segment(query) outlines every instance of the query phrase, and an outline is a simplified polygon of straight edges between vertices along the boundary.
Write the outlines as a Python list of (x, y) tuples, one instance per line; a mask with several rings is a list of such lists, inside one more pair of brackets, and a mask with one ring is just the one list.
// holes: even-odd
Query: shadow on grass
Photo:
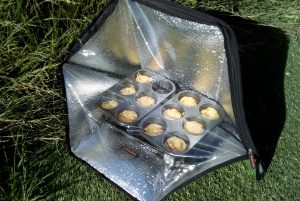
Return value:
[[(244, 19), (240, 17), (232, 16), (228, 13), (222, 13), (214, 11), (208, 11), (209, 14), (221, 19), (231, 26), (236, 35), (239, 46), (243, 88), (243, 95), (246, 117), (251, 134), (261, 159), (260, 163), (265, 172), (269, 167), (276, 149), (277, 143), (284, 126), (286, 115), (284, 88), (284, 74), (287, 57), (288, 45), (288, 39), (284, 32), (277, 28), (259, 25), (253, 21)], [(259, 179), (263, 178), (264, 173), (257, 175)]]

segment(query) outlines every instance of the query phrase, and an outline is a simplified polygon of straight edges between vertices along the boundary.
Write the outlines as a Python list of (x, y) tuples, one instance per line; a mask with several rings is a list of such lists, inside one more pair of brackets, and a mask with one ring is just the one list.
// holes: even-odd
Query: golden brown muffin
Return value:
[(155, 99), (153, 97), (147, 96), (143, 96), (139, 98), (138, 97), (137, 102), (138, 104), (143, 107), (149, 107), (154, 105), (155, 103)]
[(186, 96), (182, 96), (184, 97), (180, 98), (179, 102), (184, 105), (187, 106), (193, 106), (197, 105), (197, 101), (194, 97)]
[(104, 109), (112, 109), (117, 107), (118, 106), (118, 102), (114, 100), (110, 100), (103, 102), (101, 105), (101, 107)]
[(147, 75), (143, 75), (138, 72), (136, 76), (136, 81), (140, 83), (148, 83), (152, 81), (153, 81), (153, 77)]
[(150, 123), (152, 124), (149, 124), (145, 127), (144, 128), (145, 133), (151, 136), (157, 136), (163, 133), (164, 131), (164, 129), (162, 125), (154, 123)]
[(199, 135), (203, 133), (204, 131), (203, 124), (199, 122), (195, 121), (186, 121), (184, 124), (184, 130), (188, 133), (192, 135)]
[(124, 111), (120, 112), (118, 116), (120, 121), (128, 123), (131, 123), (136, 121), (138, 117), (138, 115), (135, 111), (129, 110), (122, 110)]
[(200, 112), (203, 117), (210, 120), (214, 120), (219, 119), (219, 114), (217, 110), (215, 108), (211, 107), (206, 107), (206, 108), (201, 110)]
[(125, 96), (129, 95), (132, 95), (136, 93), (136, 90), (134, 86), (127, 86), (129, 87), (122, 88), (120, 91), (120, 93), (123, 95), (127, 95)]
[(166, 109), (163, 113), (164, 118), (170, 120), (175, 120), (181, 118), (183, 116), (183, 112), (182, 114), (178, 109), (174, 108), (169, 108), (171, 109)]
[(165, 146), (173, 152), (182, 152), (186, 150), (187, 149), (187, 145), (185, 141), (181, 138), (176, 136), (171, 136), (173, 137), (170, 137), (166, 140), (165, 145)]

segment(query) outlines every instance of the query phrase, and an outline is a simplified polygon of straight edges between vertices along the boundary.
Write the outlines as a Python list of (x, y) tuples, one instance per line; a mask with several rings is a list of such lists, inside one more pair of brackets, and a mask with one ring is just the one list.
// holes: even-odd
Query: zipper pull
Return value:
[(254, 169), (256, 165), (255, 166), (255, 162), (254, 155), (252, 149), (249, 149), (248, 151), (250, 162), (251, 168)]

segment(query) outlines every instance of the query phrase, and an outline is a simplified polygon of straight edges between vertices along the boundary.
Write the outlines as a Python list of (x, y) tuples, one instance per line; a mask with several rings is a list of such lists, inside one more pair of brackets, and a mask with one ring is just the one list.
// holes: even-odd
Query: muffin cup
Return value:
[(165, 121), (163, 119), (159, 118), (150, 118), (148, 119), (142, 123), (142, 132), (146, 135), (151, 136), (149, 137), (154, 137), (154, 136), (146, 132), (144, 129), (146, 127), (150, 124), (158, 124), (162, 126), (163, 128), (163, 132), (158, 135), (155, 136), (157, 136), (162, 135), (167, 129), (167, 125)]
[[(166, 134), (163, 139), (163, 142), (164, 148), (173, 153), (181, 153), (181, 154), (187, 151), (189, 148), (190, 143), (189, 138), (184, 135), (180, 134), (182, 133), (176, 132), (173, 132)], [(183, 150), (180, 150), (180, 151), (172, 149), (166, 145), (166, 143), (169, 138), (173, 137), (173, 136), (177, 137), (181, 139), (185, 142), (186, 146), (187, 147)]]
[[(128, 124), (134, 124), (139, 118), (139, 113), (135, 107), (131, 106), (127, 106), (127, 107), (120, 108), (120, 109), (116, 111), (115, 115), (118, 119), (120, 122)], [(137, 114), (137, 118), (133, 121), (125, 121), (121, 120), (119, 116), (121, 112), (125, 111), (126, 110), (133, 111)]]
[[(157, 101), (157, 97), (155, 93), (151, 92), (142, 92), (138, 94), (137, 94), (135, 98), (135, 104), (139, 107), (145, 108), (152, 107), (153, 107), (154, 104), (155, 105)], [(138, 103), (138, 99), (142, 97), (143, 97), (146, 96), (150, 97), (154, 99), (154, 103), (153, 105), (145, 106), (143, 106)]]
[[(175, 104), (167, 104), (169, 105), (164, 105), (161, 110), (161, 114), (163, 118), (167, 120), (172, 121), (182, 118), (183, 118), (184, 114), (184, 110), (183, 107), (179, 106), (181, 105)], [(175, 109), (181, 113), (181, 117), (176, 119), (169, 119), (165, 117), (165, 112), (169, 109)]]
[[(182, 123), (182, 129), (186, 134), (194, 136), (198, 136), (204, 134), (206, 129), (206, 125), (205, 121), (198, 117), (189, 117), (185, 119)], [(199, 133), (195, 133), (189, 132), (184, 128), (186, 122), (190, 122), (188, 121), (195, 121), (201, 124), (202, 124), (203, 128), (203, 132)]]
[(195, 99), (196, 100), (196, 104), (193, 106), (195, 106), (199, 104), (201, 100), (201, 99), (198, 93), (197, 93), (193, 91), (187, 91), (180, 93), (178, 96), (178, 103), (184, 106), (189, 107), (194, 107), (192, 106), (190, 106), (183, 104), (180, 102), (181, 98), (186, 97), (191, 97)]
[[(124, 96), (126, 96), (135, 95), (138, 91), (139, 87), (134, 83), (130, 81), (124, 81), (122, 82), (117, 85), (117, 89), (118, 89), (120, 94)], [(135, 90), (135, 93), (129, 94), (130, 95), (125, 95), (121, 93), (121, 90), (124, 89), (128, 87), (132, 87), (133, 86)]]
[[(210, 121), (217, 121), (222, 118), (224, 117), (221, 116), (223, 112), (220, 110), (222, 110), (218, 105), (214, 104), (204, 104), (200, 106), (199, 109), (199, 115), (203, 116), (201, 117)], [(202, 110), (207, 108), (209, 107), (214, 108), (217, 112), (219, 116), (219, 118), (215, 119), (211, 119), (204, 117), (201, 113)]]
[[(133, 74), (133, 77), (134, 81), (140, 84), (147, 84), (152, 83), (155, 79), (155, 77), (153, 73), (148, 70), (140, 70), (136, 72)], [(137, 80), (137, 76), (140, 75), (147, 76), (151, 78), (152, 78), (152, 80), (148, 82), (140, 82)]]

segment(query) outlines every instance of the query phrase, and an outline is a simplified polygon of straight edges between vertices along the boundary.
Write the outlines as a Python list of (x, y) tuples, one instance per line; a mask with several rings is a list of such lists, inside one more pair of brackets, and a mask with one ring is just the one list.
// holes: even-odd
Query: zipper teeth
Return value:
[[(230, 79), (230, 88), (234, 88), (231, 92), (232, 97), (233, 105), (235, 105), (235, 110), (234, 112), (236, 117), (237, 127), (241, 136), (242, 136), (244, 142), (247, 147), (248, 151), (250, 149), (256, 154), (258, 153), (257, 152), (252, 140), (250, 136), (249, 130), (247, 124), (244, 113), (243, 102), (243, 97), (241, 85), (242, 83), (241, 78), (240, 69), (236, 67), (237, 68), (230, 68), (230, 72), (232, 76), (232, 79)], [(236, 56), (237, 52), (238, 51), (236, 46), (231, 44), (232, 43), (227, 42), (227, 45), (231, 47), (230, 49), (232, 49), (236, 54), (231, 54), (231, 60), (232, 66), (236, 66), (238, 65), (236, 62), (238, 58)], [(235, 36), (231, 36), (233, 37), (231, 38), (235, 40)], [(237, 82), (238, 84), (235, 83)]]

